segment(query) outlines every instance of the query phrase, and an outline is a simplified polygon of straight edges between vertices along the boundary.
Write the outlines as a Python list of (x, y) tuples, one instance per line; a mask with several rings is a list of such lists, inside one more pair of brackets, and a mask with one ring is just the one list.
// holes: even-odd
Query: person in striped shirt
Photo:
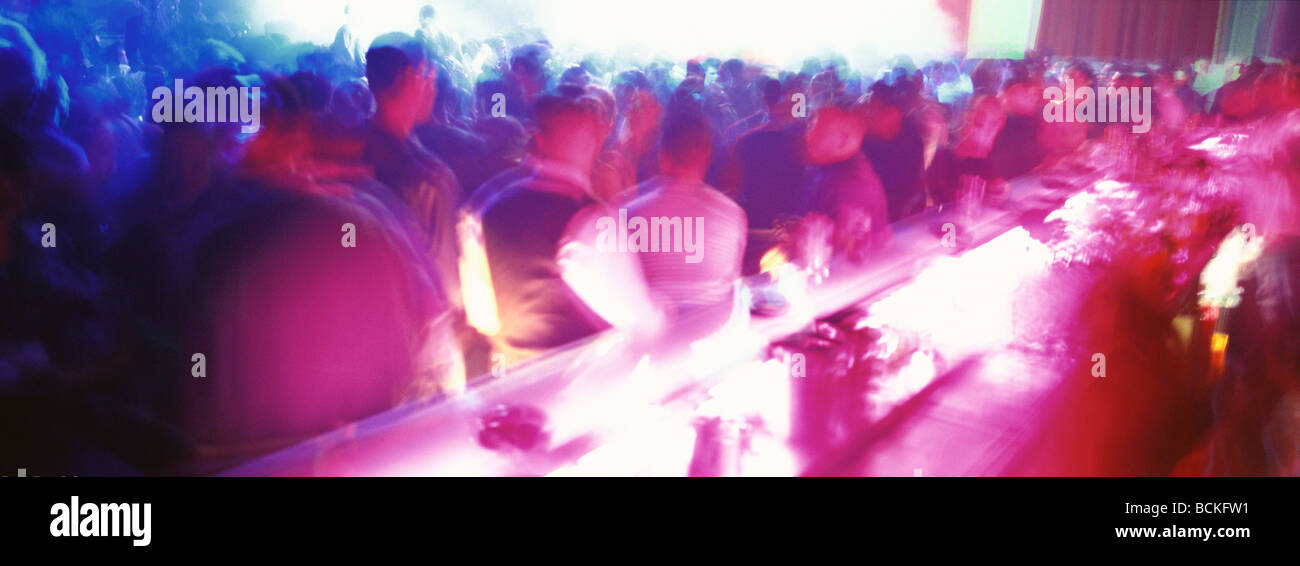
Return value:
[(678, 108), (669, 113), (662, 125), (659, 161), (661, 174), (646, 181), (636, 188), (637, 197), (623, 205), (630, 219), (640, 218), (649, 228), (649, 238), (659, 240), (648, 245), (651, 251), (640, 251), (638, 255), (647, 286), (658, 299), (682, 313), (703, 307), (731, 302), (734, 282), (740, 277), (748, 227), (746, 215), (738, 204), (703, 181), (711, 161), (714, 135), (707, 117), (696, 108)]

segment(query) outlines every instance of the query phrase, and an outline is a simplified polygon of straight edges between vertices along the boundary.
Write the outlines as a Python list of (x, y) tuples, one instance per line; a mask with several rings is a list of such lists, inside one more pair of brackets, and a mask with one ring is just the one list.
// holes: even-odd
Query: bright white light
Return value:
[(1010, 343), (1014, 331), (1013, 306), (1019, 285), (1045, 268), (1051, 257), (1050, 250), (1020, 226), (957, 258), (941, 258), (924, 270), (910, 283), (870, 306), (871, 319), (876, 324), (929, 335), (934, 343), (947, 353), (985, 351)]
[[(796, 65), (805, 58), (833, 51), (844, 55), (855, 65), (874, 64), (903, 53), (918, 62), (942, 56), (961, 48), (953, 40), (955, 22), (931, 0), (751, 0), (747, 2), (702, 2), (698, 0), (663, 0), (639, 2), (611, 2), (607, 0), (441, 0), (436, 2), (438, 28), (462, 37), (482, 37), (505, 33), (519, 25), (540, 27), (560, 52), (576, 55), (593, 52), (636, 59), (663, 57), (679, 62), (695, 56), (743, 56), (771, 64)], [(298, 28), (288, 33), (293, 40), (328, 44), (346, 20), (364, 47), (376, 36), (391, 31), (415, 32), (418, 10), (428, 0), (386, 0), (382, 2), (350, 2), (346, 0), (253, 0), (253, 31), (260, 32), (267, 21)], [(344, 17), (344, 7), (351, 5), (349, 17)]]

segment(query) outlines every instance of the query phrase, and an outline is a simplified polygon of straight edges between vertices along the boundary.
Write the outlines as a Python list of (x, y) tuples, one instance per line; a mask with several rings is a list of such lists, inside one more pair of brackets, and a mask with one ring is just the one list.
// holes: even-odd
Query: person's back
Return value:
[(375, 177), (411, 209), (428, 235), (427, 248), (438, 268), (442, 286), (453, 301), (458, 302), (460, 282), (455, 270), (457, 251), (455, 236), (456, 209), (461, 198), (459, 183), (449, 166), (422, 146), (414, 133), (416, 125), (430, 120), (436, 93), (436, 70), (424, 45), (404, 34), (389, 34), (376, 39), (367, 53), (367, 76), (377, 104), (377, 112), (369, 124), (363, 160), (373, 168)]
[(448, 166), (454, 174), (463, 192), (461, 197), (466, 198), (478, 187), (490, 177), (488, 149), (484, 140), (474, 133), (443, 123), (429, 123), (417, 128), (417, 134), (422, 145)]
[(363, 160), (373, 168), (376, 179), (388, 187), (411, 207), (426, 227), (432, 227), (442, 216), (444, 207), (454, 209), (459, 197), (453, 192), (458, 186), (456, 178), (448, 165), (427, 149), (415, 138), (402, 139), (376, 128), (368, 130)]
[(495, 196), (482, 211), (483, 240), (499, 317), (500, 332), (496, 338), (510, 348), (533, 353), (563, 345), (594, 333), (608, 326), (566, 285), (557, 259), (560, 243), (571, 219), (591, 201), (578, 181), (581, 177), (566, 178), (554, 168), (542, 166), (534, 169), (532, 174), (511, 184)]
[(196, 307), (186, 334), (186, 377), (201, 362), (205, 372), (185, 385), (183, 428), (199, 443), (243, 454), (312, 436), (432, 393), (438, 384), (421, 382), (423, 339), (446, 340), (447, 336), (429, 334), (437, 310), (444, 307), (431, 286), (422, 283), (400, 238), (366, 207), (343, 199), (292, 194), (254, 184), (228, 187), (195, 205), (203, 213), (188, 223), (188, 262)]
[(887, 197), (891, 220), (898, 220), (921, 210), (925, 203), (923, 176), (925, 169), (925, 145), (918, 123), (904, 115), (898, 89), (878, 83), (872, 87), (872, 98), (868, 105), (870, 118), (868, 133), (862, 144), (862, 150), (870, 162), (872, 168), (879, 176)]
[(492, 202), (508, 188), (515, 183), (531, 175), (534, 160), (526, 157), (519, 165), (504, 170), (489, 178), (472, 192), (462, 206), (462, 211), (477, 217), (481, 215)]
[(1038, 131), (1043, 122), (1038, 117), (1030, 116), (1010, 115), (995, 140), (988, 156), (989, 174), (992, 178), (1011, 179), (1027, 174), (1042, 161), (1044, 152), (1038, 142), (1039, 136)]
[(871, 164), (880, 177), (888, 198), (891, 219), (897, 220), (918, 212), (924, 205), (924, 190), (923, 183), (924, 165), (923, 140), (915, 128), (905, 127), (897, 137), (888, 140), (870, 136), (864, 141), (863, 150)]
[[(657, 331), (661, 317), (654, 311), (645, 292), (638, 264), (630, 256), (602, 254), (599, 235), (610, 212), (593, 197), (591, 172), (609, 130), (599, 101), (587, 95), (580, 87), (560, 88), (557, 93), (539, 96), (534, 111), (538, 124), (525, 176), (475, 204), (483, 203), (479, 223), (483, 253), (463, 255), (462, 274), (488, 274), (478, 286), (492, 289), (495, 309), (471, 312), (473, 324), (491, 338), (494, 349), (512, 363), (594, 334), (610, 326), (633, 331)], [(477, 268), (480, 256), (488, 264), (486, 269)], [(467, 213), (461, 219), (473, 221), (473, 214)], [(472, 229), (461, 234), (475, 236)], [(474, 228), (471, 221), (461, 225)]]
[(811, 169), (804, 195), (807, 200), (806, 210), (823, 214), (832, 219), (835, 225), (834, 244), (836, 251), (856, 260), (863, 259), (865, 253), (886, 245), (892, 241), (892, 230), (889, 223), (888, 205), (882, 184), (861, 149), (866, 127), (861, 117), (851, 109), (828, 106), (819, 110), (806, 136), (807, 154)]
[(626, 205), (629, 218), (642, 218), (650, 228), (649, 236), (653, 239), (659, 234), (658, 241), (650, 243), (652, 253), (638, 253), (647, 286), (652, 292), (683, 310), (729, 302), (732, 297), (733, 284), (740, 277), (746, 244), (747, 224), (745, 213), (736, 203), (716, 189), (700, 181), (661, 176), (649, 181), (637, 190), (645, 195)]
[[(535, 110), (539, 125), (533, 140), (534, 152), (525, 165), (499, 175), (481, 187), (491, 194), (478, 193), (461, 221), (477, 219), (488, 280), (478, 284), (492, 289), (496, 312), (470, 313), (475, 325), (493, 340), (495, 349), (512, 363), (592, 334), (608, 326), (606, 313), (598, 313), (572, 284), (581, 284), (592, 277), (586, 273), (575, 282), (563, 263), (566, 243), (578, 227), (571, 226), (579, 212), (595, 202), (591, 190), (591, 171), (604, 138), (608, 135), (599, 101), (586, 96), (579, 87), (539, 97)], [(479, 256), (468, 249), (462, 259), (477, 263)], [(471, 278), (480, 269), (470, 269)]]
[(795, 126), (772, 126), (754, 130), (741, 136), (734, 149), (734, 157), (740, 172), (740, 201), (748, 217), (750, 225), (755, 229), (772, 229), (778, 218), (788, 215), (799, 216), (801, 199), (799, 191), (804, 179), (803, 152), (802, 143)]
[(873, 234), (872, 240), (878, 244), (889, 231), (888, 207), (881, 182), (864, 155), (859, 153), (844, 161), (818, 166), (812, 170), (806, 194), (808, 199), (808, 210), (822, 213), (836, 220), (838, 226), (854, 222), (850, 217), (857, 214), (860, 221), (869, 220), (871, 224), (867, 230)]

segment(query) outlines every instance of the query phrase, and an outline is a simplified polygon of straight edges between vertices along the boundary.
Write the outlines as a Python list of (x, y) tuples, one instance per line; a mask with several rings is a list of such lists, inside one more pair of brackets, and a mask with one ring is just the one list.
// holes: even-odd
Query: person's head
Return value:
[(566, 163), (587, 170), (591, 168), (609, 133), (603, 114), (603, 107), (599, 100), (586, 94), (582, 88), (563, 86), (555, 92), (539, 96), (534, 105), (534, 114), (537, 129), (533, 139), (535, 151), (542, 157)]
[(1000, 86), (1001, 80), (1001, 61), (993, 59), (982, 59), (976, 64), (970, 74), (972, 87), (975, 94), (992, 94), (997, 92)]
[[(254, 169), (274, 167), (278, 165), (290, 167), (313, 149), (311, 132), (312, 120), (311, 109), (294, 79), (267, 73), (260, 76), (262, 99), (258, 102), (262, 105), (261, 129), (247, 144), (242, 164)], [(307, 84), (303, 78), (299, 76), (298, 84)]]
[(902, 131), (903, 114), (898, 100), (899, 96), (897, 87), (891, 86), (882, 81), (878, 81), (870, 88), (870, 96), (865, 109), (868, 122), (867, 133), (873, 137), (885, 140), (895, 139)]
[(968, 113), (961, 133), (962, 139), (961, 143), (963, 155), (979, 157), (987, 156), (997, 135), (1005, 124), (1006, 116), (998, 99), (992, 96), (980, 96), (975, 99)]
[(591, 84), (591, 77), (585, 68), (579, 65), (573, 65), (563, 72), (560, 78), (560, 84), (570, 84), (585, 87)]
[(373, 96), (365, 82), (359, 79), (353, 79), (340, 84), (332, 91), (330, 103), (330, 112), (346, 130), (359, 131), (373, 113), (375, 104)]
[(30, 122), (39, 122), (41, 117), (35, 115), (38, 97), (47, 85), (49, 70), (44, 53), (23, 26), (0, 17), (0, 78), (0, 122), (18, 125)]
[(782, 86), (779, 80), (767, 77), (763, 77), (759, 81), (763, 99), (766, 107), (771, 111), (781, 105), (784, 99)]
[(695, 77), (688, 77), (678, 85), (673, 94), (671, 104), (678, 105), (685, 105), (690, 104), (699, 107), (703, 104), (706, 87), (702, 79)]
[(433, 4), (424, 4), (419, 11), (419, 26), (424, 29), (429, 29), (433, 25), (435, 18), (435, 10)]
[(1087, 63), (1081, 61), (1077, 61), (1070, 64), (1066, 69), (1064, 74), (1066, 79), (1072, 80), (1074, 88), (1090, 87), (1094, 85), (1095, 81), (1095, 76), (1092, 69)]
[(833, 71), (822, 71), (811, 78), (809, 85), (809, 100), (819, 104), (838, 98), (843, 94), (843, 84), (838, 77)]
[(519, 121), (509, 116), (495, 117), (491, 116), (474, 121), (474, 131), (484, 139), (487, 146), (488, 154), (510, 163), (516, 163), (523, 159), (526, 153), (529, 140), (528, 132)]
[(1282, 66), (1271, 66), (1262, 73), (1257, 81), (1262, 105), (1268, 112), (1285, 112), (1300, 106), (1300, 92), (1297, 88), (1296, 71)]
[(706, 78), (707, 73), (701, 61), (697, 59), (692, 59), (687, 62), (686, 71), (686, 77), (699, 77), (702, 81)]
[(666, 115), (661, 126), (660, 158), (660, 169), (665, 174), (695, 180), (703, 179), (708, 170), (712, 156), (713, 142), (713, 133), (707, 116), (698, 108), (691, 106), (683, 106), (674, 109)]
[(722, 64), (719, 71), (719, 80), (725, 83), (739, 85), (744, 81), (745, 77), (746, 64), (741, 59), (730, 59)]
[(289, 75), (288, 80), (297, 92), (306, 110), (312, 113), (322, 113), (328, 111), (334, 87), (328, 80), (319, 74), (302, 71)]
[(860, 111), (851, 103), (837, 100), (818, 109), (814, 115), (804, 138), (808, 162), (813, 165), (824, 165), (842, 162), (851, 157), (860, 150), (866, 131), (866, 124)]
[(1005, 112), (1010, 115), (1023, 116), (1033, 115), (1041, 111), (1042, 105), (1042, 84), (1022, 69), (1016, 69), (1007, 79), (1001, 95), (1001, 99)]
[(537, 43), (532, 43), (515, 48), (511, 53), (509, 67), (511, 77), (527, 90), (540, 90), (546, 83), (545, 67), (549, 57), (549, 50), (545, 44)]
[(4, 85), (0, 85), (0, 120), (16, 124), (20, 124), (27, 121), (36, 105), (36, 101), (40, 92), (40, 86), (30, 60), (18, 50), (5, 48), (0, 43), (0, 71), (7, 79)]
[(1195, 66), (1189, 64), (1176, 68), (1173, 72), (1173, 88), (1180, 89), (1196, 83), (1198, 72)]
[(496, 106), (500, 99), (497, 95), (503, 96), (508, 87), (504, 80), (497, 78), (482, 79), (475, 85), (474, 92), (474, 111), (476, 116), (481, 118), (493, 116), (493, 107)]
[(425, 45), (405, 34), (393, 33), (378, 37), (372, 44), (366, 55), (366, 77), (377, 104), (379, 113), (407, 129), (426, 121), (431, 117), (437, 89), (437, 67), (433, 63)]
[(619, 73), (614, 79), (612, 89), (616, 97), (619, 110), (623, 111), (633, 100), (635, 93), (642, 91), (650, 91), (652, 86), (649, 80), (643, 72), (634, 69)]
[(617, 121), (618, 116), (617, 101), (613, 92), (601, 86), (594, 84), (590, 84), (585, 87), (587, 94), (599, 100), (602, 105), (603, 115), (607, 127), (612, 131)]

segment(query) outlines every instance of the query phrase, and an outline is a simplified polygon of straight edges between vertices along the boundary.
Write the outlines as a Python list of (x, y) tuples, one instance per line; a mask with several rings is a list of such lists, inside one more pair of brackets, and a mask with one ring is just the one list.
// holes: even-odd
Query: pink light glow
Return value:
[(1047, 246), (1032, 238), (1024, 228), (1018, 227), (957, 258), (939, 257), (908, 284), (871, 306), (869, 324), (901, 329), (926, 336), (941, 350), (951, 353), (967, 353), (1004, 346), (1011, 341), (1013, 302), (1017, 288), (1027, 279), (1041, 272), (1048, 264), (1051, 254)]

